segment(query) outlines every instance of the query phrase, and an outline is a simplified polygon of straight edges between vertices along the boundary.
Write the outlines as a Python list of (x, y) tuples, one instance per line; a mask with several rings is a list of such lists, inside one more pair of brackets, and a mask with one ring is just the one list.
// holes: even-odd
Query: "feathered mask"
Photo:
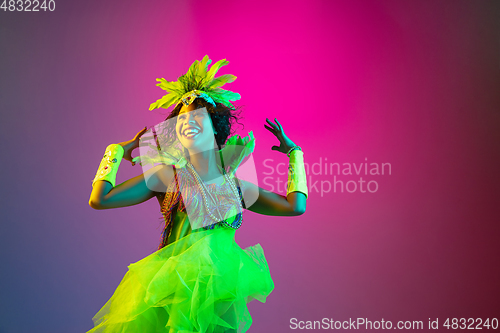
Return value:
[(220, 103), (234, 110), (234, 106), (229, 101), (235, 101), (241, 98), (240, 94), (228, 90), (220, 89), (223, 85), (234, 81), (237, 77), (231, 74), (227, 74), (214, 78), (218, 70), (229, 63), (226, 59), (218, 60), (208, 71), (208, 66), (212, 62), (206, 54), (200, 63), (197, 59), (194, 61), (186, 74), (179, 77), (177, 81), (173, 82), (166, 81), (164, 78), (156, 78), (159, 83), (155, 84), (169, 93), (150, 105), (149, 110), (160, 108), (167, 108), (174, 104), (176, 106), (181, 102), (186, 106), (190, 105), (197, 97), (203, 98), (215, 107), (215, 102)]

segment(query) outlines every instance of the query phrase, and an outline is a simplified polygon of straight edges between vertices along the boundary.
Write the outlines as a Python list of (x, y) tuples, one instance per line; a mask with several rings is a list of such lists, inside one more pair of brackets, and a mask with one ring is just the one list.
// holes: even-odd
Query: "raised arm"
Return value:
[(145, 127), (131, 140), (108, 146), (93, 183), (93, 187), (89, 201), (90, 208), (99, 209), (106, 209), (124, 207), (138, 204), (148, 200), (159, 193), (165, 192), (167, 187), (173, 178), (173, 171), (171, 167), (166, 165), (159, 165), (152, 168), (142, 174), (115, 186), (116, 173), (122, 159), (128, 160), (135, 165), (130, 153), (139, 146), (139, 139), (146, 131)]
[(164, 165), (158, 165), (148, 170), (147, 172), (130, 179), (114, 187), (111, 183), (105, 180), (99, 180), (95, 182), (89, 201), (90, 208), (98, 209), (106, 209), (124, 207), (135, 205), (146, 201), (160, 193), (165, 192), (168, 185), (173, 178), (173, 171), (171, 167)]
[(296, 216), (305, 213), (308, 193), (302, 153), (299, 147), (286, 136), (282, 127), (275, 117), (276, 125), (267, 119), (266, 120), (270, 126), (265, 126), (268, 130), (276, 136), (280, 142), (280, 146), (273, 146), (272, 149), (282, 153), (287, 154), (290, 159), (290, 163), (288, 179), (287, 196), (282, 195), (262, 189), (256, 185), (245, 181), (239, 180), (242, 185), (244, 193), (244, 198), (258, 198), (255, 200), (249, 200), (251, 203), (247, 209), (259, 214), (277, 216)]
[(269, 191), (263, 189), (252, 183), (241, 180), (239, 180), (242, 186), (244, 193), (244, 197), (251, 198), (257, 196), (257, 200), (246, 209), (259, 214), (274, 216), (297, 216), (305, 213), (306, 209), (307, 198), (305, 194), (301, 192), (292, 192), (285, 196)]

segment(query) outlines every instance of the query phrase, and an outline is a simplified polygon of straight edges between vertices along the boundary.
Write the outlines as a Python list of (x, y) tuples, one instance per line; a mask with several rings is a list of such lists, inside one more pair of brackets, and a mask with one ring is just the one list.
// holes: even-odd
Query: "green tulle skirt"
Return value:
[(275, 287), (262, 248), (259, 244), (243, 249), (237, 245), (234, 239), (235, 229), (221, 228), (194, 232), (129, 266), (127, 272), (112, 296), (94, 317), (94, 328), (87, 332), (142, 332), (210, 333), (221, 332), (246, 332), (253, 322), (246, 304), (255, 299), (263, 303)]

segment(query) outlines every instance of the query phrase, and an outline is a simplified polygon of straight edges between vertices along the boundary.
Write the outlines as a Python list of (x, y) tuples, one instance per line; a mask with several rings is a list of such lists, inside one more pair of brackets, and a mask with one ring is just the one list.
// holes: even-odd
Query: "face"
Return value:
[(200, 152), (212, 149), (214, 148), (215, 140), (212, 122), (206, 108), (196, 108), (195, 104), (193, 103), (186, 107), (183, 105), (177, 118), (176, 129), (177, 136), (179, 139), (182, 145), (192, 153)]

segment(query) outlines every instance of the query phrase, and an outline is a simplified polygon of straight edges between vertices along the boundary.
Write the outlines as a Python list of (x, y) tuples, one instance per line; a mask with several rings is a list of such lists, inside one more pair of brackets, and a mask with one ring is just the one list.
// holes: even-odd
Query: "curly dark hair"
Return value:
[[(216, 107), (202, 98), (197, 98), (192, 102), (196, 108), (200, 108), (205, 107), (211, 119), (214, 128), (215, 138), (219, 149), (225, 144), (229, 136), (234, 133), (234, 126), (236, 123), (244, 127), (244, 125), (239, 121), (242, 119), (241, 115), (242, 109), (241, 111), (242, 106), (238, 106), (232, 109), (223, 104), (215, 102)], [(172, 111), (165, 120), (167, 120), (178, 116), (183, 104), (179, 103)], [(168, 139), (168, 141), (175, 140), (176, 136), (175, 128), (171, 128), (164, 134)]]

